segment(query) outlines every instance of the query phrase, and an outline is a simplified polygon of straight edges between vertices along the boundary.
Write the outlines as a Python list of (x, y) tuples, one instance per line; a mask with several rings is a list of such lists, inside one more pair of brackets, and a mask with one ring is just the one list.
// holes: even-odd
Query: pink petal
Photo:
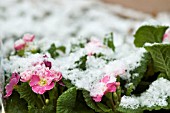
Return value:
[(92, 99), (96, 102), (100, 102), (102, 100), (102, 96), (104, 95), (97, 95), (96, 97), (92, 97)]
[(23, 41), (25, 40), (19, 39), (21, 40), (17, 40), (14, 45), (15, 50), (19, 50), (23, 49), (26, 45), (27, 44)]
[(41, 86), (36, 85), (32, 87), (33, 92), (37, 93), (38, 94), (44, 94), (46, 90), (45, 89), (45, 88)]
[(23, 36), (23, 40), (26, 42), (32, 42), (34, 40), (35, 36), (35, 35), (30, 34), (26, 34)]
[(45, 66), (49, 68), (50, 70), (52, 66), (52, 63), (49, 61), (44, 61)]
[(4, 97), (4, 98), (8, 98), (10, 95), (11, 97), (12, 91), (11, 91), (7, 92), (7, 93)]
[(109, 83), (105, 86), (107, 86), (107, 91), (105, 92), (115, 92), (116, 90), (116, 84), (114, 83)]
[(6, 89), (6, 93), (7, 93), (13, 90), (13, 85), (9, 84), (7, 84), (5, 88)]
[(110, 76), (104, 76), (106, 77), (102, 78), (100, 82), (106, 83), (110, 80)]
[(39, 76), (35, 75), (32, 75), (31, 81), (30, 81), (29, 85), (32, 86), (37, 85), (40, 80)]
[(45, 90), (51, 90), (54, 86), (55, 85), (53, 81), (50, 85), (48, 85), (44, 86)]

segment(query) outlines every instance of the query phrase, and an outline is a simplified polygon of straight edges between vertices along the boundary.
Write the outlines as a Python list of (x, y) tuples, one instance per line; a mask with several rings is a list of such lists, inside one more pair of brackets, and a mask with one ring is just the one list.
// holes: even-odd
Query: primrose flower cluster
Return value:
[[(66, 64), (62, 64), (63, 62), (61, 58), (57, 58), (55, 62), (55, 59), (51, 58), (49, 54), (43, 54), (39, 53), (33, 54), (29, 54), (27, 50), (26, 54), (20, 57), (10, 57), (12, 62), (17, 64), (12, 66), (18, 68), (18, 71), (17, 69), (13, 70), (12, 75), (8, 83), (5, 88), (6, 89), (6, 93), (5, 98), (9, 97), (12, 93), (12, 91), (16, 88), (19, 83), (28, 83), (34, 93), (38, 94), (42, 94), (41, 95), (55, 87), (55, 83), (60, 83), (58, 84), (64, 85), (62, 81), (63, 74), (64, 72), (64, 77), (67, 78), (67, 77), (66, 73), (70, 71), (63, 66), (68, 65), (69, 65), (69, 62), (66, 62)], [(95, 82), (94, 81), (95, 85), (91, 86), (88, 91), (90, 91), (90, 94), (92, 98), (95, 102), (99, 102), (101, 101), (103, 96), (108, 93), (111, 92), (116, 92), (116, 88), (120, 86), (120, 82), (117, 82), (117, 75), (125, 73), (121, 71), (125, 69), (121, 69), (111, 72), (107, 73), (107, 69), (103, 69), (105, 68), (104, 67), (107, 68), (108, 65), (104, 65), (101, 74), (97, 75), (99, 79)], [(113, 53), (112, 50), (111, 50), (98, 39), (94, 38), (92, 38), (85, 46), (83, 51), (88, 58), (92, 58), (95, 56), (94, 55), (102, 53), (103, 54), (109, 54)], [(25, 34), (22, 39), (17, 40), (14, 45), (14, 48), (17, 56), (17, 52), (24, 50), (29, 47), (31, 43), (33, 43), (35, 36), (31, 34)], [(74, 55), (72, 56), (78, 56), (75, 51), (75, 53), (71, 53)], [(66, 56), (64, 60), (68, 59), (70, 59)], [(57, 71), (61, 69), (65, 69), (66, 70), (59, 71)], [(48, 60), (49, 58), (54, 60), (52, 61)], [(72, 59), (73, 64), (75, 61)], [(21, 63), (26, 63), (25, 65)], [(77, 87), (80, 88), (84, 88), (82, 87)], [(15, 65), (19, 65), (18, 67)], [(80, 55), (79, 58), (81, 57)]]
[[(170, 109), (169, 104), (170, 93), (166, 87), (170, 82), (169, 68), (170, 60), (170, 56), (169, 52), (170, 46), (170, 31), (167, 26), (153, 26), (147, 25), (139, 28), (134, 36), (135, 36), (134, 42), (134, 46), (127, 47), (127, 45), (115, 46), (112, 33), (104, 37), (102, 41), (96, 38), (71, 39), (64, 42), (63, 44), (56, 41), (44, 41), (46, 44), (42, 44), (43, 41), (35, 42), (35, 36), (31, 34), (24, 35), (22, 39), (17, 40), (14, 44), (15, 52), (12, 52), (4, 61), (4, 70), (6, 78), (5, 94), (5, 98), (8, 107), (14, 99), (18, 104), (22, 103), (20, 109), (24, 108), (21, 112), (29, 111), (28, 113), (36, 112), (47, 113), (68, 113), (71, 111), (76, 113), (82, 110), (88, 113), (109, 113), (114, 112), (118, 113), (120, 112), (124, 113), (137, 112), (141, 112), (147, 110)], [(11, 111), (7, 106), (7, 112)], [(26, 108), (25, 105), (29, 105)]]
[[(13, 72), (9, 82), (6, 86), (5, 89), (6, 89), (6, 93), (5, 97), (9, 97), (12, 93), (13, 89), (16, 87), (19, 82), (28, 82), (30, 86), (32, 89), (32, 91), (38, 94), (43, 94), (47, 91), (53, 89), (55, 82), (59, 82), (62, 78), (62, 73), (58, 71), (56, 71), (51, 67), (53, 67), (52, 62), (48, 61), (48, 56), (46, 55), (37, 55), (37, 57), (33, 57), (32, 62), (30, 62), (31, 65), (25, 70), (21, 72), (16, 72), (18, 71)], [(14, 47), (16, 51), (18, 51), (25, 48), (27, 43), (32, 42), (34, 38), (34, 35), (26, 34), (28, 35), (24, 35), (23, 39), (20, 39), (15, 42)], [(24, 65), (23, 63), (22, 65)]]

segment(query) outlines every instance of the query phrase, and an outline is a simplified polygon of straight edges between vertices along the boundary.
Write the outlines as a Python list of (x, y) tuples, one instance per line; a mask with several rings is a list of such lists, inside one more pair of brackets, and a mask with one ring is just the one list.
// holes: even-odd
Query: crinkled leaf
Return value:
[(115, 51), (114, 41), (113, 37), (113, 33), (111, 33), (107, 35), (104, 39), (104, 45), (108, 46), (110, 48), (114, 51)]
[(29, 107), (29, 112), (27, 113), (54, 113), (55, 111), (54, 106), (52, 105), (47, 105), (43, 106), (43, 108), (38, 108), (30, 106), (32, 107)]
[[(134, 87), (135, 88), (139, 83), (145, 74), (146, 70), (147, 70), (147, 66), (151, 58), (149, 53), (144, 53), (144, 54), (140, 62), (140, 66), (137, 67), (137, 68), (130, 72), (131, 74), (131, 78), (130, 83), (133, 83)], [(129, 91), (128, 93), (130, 93)], [(139, 75), (136, 75), (137, 74)]]
[(117, 109), (117, 111), (121, 112), (122, 113), (143, 113), (143, 110), (139, 108), (137, 109), (132, 109), (124, 108), (121, 106), (120, 105)]
[(16, 88), (18, 89), (16, 89), (19, 94), (20, 94), (20, 98), (22, 98), (27, 101), (29, 107), (30, 106), (35, 106), (39, 108), (43, 107), (42, 106), (41, 102), (37, 95), (37, 94), (34, 93), (31, 88), (28, 84), (29, 83), (22, 83), (21, 85)]
[(88, 91), (84, 90), (82, 91), (83, 95), (84, 99), (85, 99), (86, 103), (89, 107), (97, 112), (102, 112), (102, 111), (96, 104), (92, 99), (90, 96), (90, 93)]
[(168, 79), (170, 80), (170, 45), (168, 44), (156, 44), (152, 46), (145, 46), (145, 49), (150, 52), (151, 55), (153, 60), (154, 70), (155, 72), (159, 72), (164, 73), (166, 74)]
[(66, 91), (60, 96), (59, 97), (57, 101), (57, 107), (56, 110), (57, 108), (57, 113), (73, 113), (74, 111), (76, 100), (77, 92), (75, 87), (73, 87), (71, 88)]
[(24, 99), (20, 99), (19, 94), (17, 92), (13, 91), (13, 94), (9, 97), (10, 98), (6, 100), (6, 104), (5, 111), (8, 113), (28, 113), (27, 103)]
[(112, 112), (112, 109), (111, 109), (107, 106), (101, 103), (97, 103), (97, 106), (105, 112), (105, 113)]
[(70, 88), (75, 86), (71, 83), (71, 81), (67, 79), (66, 79), (63, 78), (62, 81), (67, 88)]
[[(83, 100), (83, 97), (79, 94), (77, 94), (77, 91), (75, 87), (71, 87), (73, 88), (70, 88), (66, 91), (58, 98), (57, 103), (57, 113), (95, 113), (84, 104), (85, 102), (80, 101)], [(79, 97), (81, 96), (81, 98)]]
[(156, 43), (154, 42), (158, 43), (161, 43), (162, 41), (163, 36), (165, 32), (168, 27), (166, 26), (154, 26), (146, 25), (141, 27), (136, 31), (136, 32), (134, 36), (135, 38), (134, 43), (136, 47), (141, 47), (146, 43)]

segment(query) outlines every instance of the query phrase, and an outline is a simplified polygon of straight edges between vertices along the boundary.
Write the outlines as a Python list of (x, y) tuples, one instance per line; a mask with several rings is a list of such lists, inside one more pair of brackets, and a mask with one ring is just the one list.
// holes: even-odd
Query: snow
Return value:
[(167, 100), (168, 97), (170, 97), (170, 87), (165, 87), (170, 85), (170, 81), (166, 79), (162, 78), (160, 78), (158, 79), (152, 83), (149, 87), (150, 88), (145, 91), (147, 92), (143, 92), (140, 96), (123, 96), (121, 100), (120, 106), (124, 108), (137, 109), (139, 107), (154, 107), (159, 106), (164, 107), (162, 106), (166, 107), (168, 105)]
[[(35, 35), (38, 41), (36, 44), (44, 51), (48, 49), (53, 42), (58, 46), (65, 45), (67, 48), (66, 56), (58, 58), (54, 62), (52, 59), (49, 61), (53, 62), (54, 68), (63, 72), (63, 77), (70, 80), (75, 85), (79, 88), (83, 88), (91, 92), (91, 97), (98, 91), (92, 92), (95, 86), (103, 76), (107, 73), (115, 75), (120, 75), (124, 79), (130, 79), (129, 71), (134, 69), (140, 65), (139, 61), (143, 58), (144, 49), (138, 49), (134, 47), (133, 43), (133, 39), (132, 35), (141, 24), (152, 24), (156, 25), (159, 23), (165, 25), (170, 25), (170, 13), (159, 13), (154, 17), (151, 15), (128, 9), (117, 5), (112, 5), (104, 4), (96, 0), (92, 1), (88, 0), (76, 0), (72, 1), (64, 0), (44, 0), (43, 2), (40, 0), (11, 0), (0, 0), (0, 29), (1, 33), (0, 36), (4, 43), (4, 47), (3, 48), (6, 53), (13, 48), (14, 40), (23, 36), (24, 33), (31, 33)], [(95, 36), (93, 37), (102, 38), (106, 34), (114, 31), (114, 42), (116, 49), (114, 53), (107, 49), (103, 49), (99, 50), (106, 54), (108, 58), (112, 57), (118, 59), (108, 63), (100, 57), (95, 59), (92, 55), (87, 57), (87, 70), (83, 71), (76, 68), (72, 70), (67, 70), (75, 66), (74, 62), (78, 60), (82, 56), (83, 56), (88, 52), (84, 49), (79, 49), (74, 53), (68, 54), (70, 51), (71, 44), (76, 43), (80, 39), (84, 44), (83, 38), (90, 37)], [(139, 97), (133, 96), (129, 97), (127, 96), (123, 96), (120, 105), (126, 108), (136, 109), (140, 106), (147, 106), (149, 107), (157, 105), (162, 106), (166, 106), (167, 104), (166, 100), (168, 96), (170, 96), (169, 92), (170, 88), (164, 86), (170, 85), (169, 81), (165, 79), (161, 78), (154, 82), (153, 82), (149, 89)], [(42, 60), (37, 53), (36, 55), (31, 55), (24, 58), (20, 58), (16, 56), (11, 56), (10, 62), (6, 61), (5, 69), (10, 72), (17, 71), (22, 71), (29, 67), (34, 59)], [(125, 68), (128, 71), (124, 72)], [(134, 74), (137, 76), (139, 74)], [(144, 23), (142, 22), (147, 21)]]

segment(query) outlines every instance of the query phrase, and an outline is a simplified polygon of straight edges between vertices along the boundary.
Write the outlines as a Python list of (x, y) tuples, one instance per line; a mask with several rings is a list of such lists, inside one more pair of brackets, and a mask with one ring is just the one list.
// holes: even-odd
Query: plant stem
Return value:
[(45, 105), (45, 102), (43, 100), (41, 95), (39, 95), (39, 97), (43, 105)]
[(113, 93), (110, 99), (110, 100), (112, 107), (113, 112), (114, 110), (114, 106), (113, 97)]

